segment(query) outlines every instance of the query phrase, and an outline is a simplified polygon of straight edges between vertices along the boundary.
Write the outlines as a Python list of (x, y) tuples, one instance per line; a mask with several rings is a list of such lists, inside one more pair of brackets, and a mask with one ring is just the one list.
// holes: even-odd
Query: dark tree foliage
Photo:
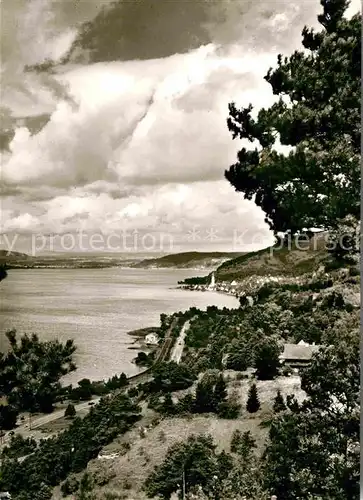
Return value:
[(278, 413), (285, 410), (286, 409), (286, 405), (283, 397), (280, 390), (278, 390), (273, 404), (273, 409), (274, 413)]
[(153, 368), (153, 380), (149, 385), (149, 390), (152, 392), (170, 392), (185, 389), (191, 386), (195, 379), (195, 375), (189, 368), (182, 364), (178, 364), (174, 362), (168, 362), (170, 363), (163, 362)]
[(10, 405), (0, 405), (0, 429), (3, 430), (10, 430), (14, 428), (16, 424), (18, 413), (17, 409), (14, 406)]
[(196, 413), (206, 413), (210, 412), (219, 413), (220, 408), (223, 412), (227, 409), (223, 407), (228, 403), (227, 400), (228, 395), (226, 383), (222, 373), (216, 379), (215, 376), (206, 373), (198, 383), (196, 389), (193, 407), (193, 411)]
[(230, 449), (232, 453), (236, 453), (241, 442), (242, 438), (242, 434), (240, 430), (237, 429), (233, 432), (231, 442)]
[(155, 358), (155, 352), (147, 353), (146, 353), (142, 351), (140, 352), (139, 352), (135, 359), (135, 364), (139, 366), (143, 366), (147, 367), (151, 366), (154, 362)]
[(221, 403), (225, 402), (228, 396), (227, 387), (226, 383), (224, 379), (223, 374), (220, 374), (216, 382), (214, 389), (214, 397), (215, 403), (217, 406)]
[(73, 401), (89, 400), (93, 395), (98, 396), (105, 395), (117, 389), (123, 388), (128, 384), (128, 380), (125, 374), (121, 372), (121, 376), (115, 375), (106, 381), (103, 380), (99, 381), (91, 381), (87, 379), (81, 379), (76, 387), (71, 386), (66, 386), (61, 388), (58, 394), (58, 400), (69, 399)]
[(161, 412), (166, 415), (172, 415), (176, 412), (175, 411), (173, 400), (170, 392), (167, 392), (164, 397), (164, 400), (161, 406)]
[(20, 434), (16, 434), (11, 437), (9, 444), (2, 449), (2, 457), (17, 458), (25, 456), (35, 451), (37, 447), (37, 443), (34, 439), (29, 437), (24, 439)]
[(359, 426), (360, 420), (359, 389), (359, 341), (353, 337), (346, 342), (326, 348), (315, 355), (311, 366), (302, 374), (302, 388), (307, 393), (308, 399), (299, 405), (292, 397), (287, 400), (288, 411), (275, 417), (270, 430), (270, 440), (267, 448), (265, 476), (266, 487), (281, 500), (288, 500), (294, 498), (318, 498), (326, 500), (338, 498), (344, 500), (359, 498)]
[(78, 387), (74, 388), (71, 393), (71, 396), (73, 400), (78, 401), (80, 400), (83, 401), (91, 400), (93, 392), (92, 384), (90, 380), (86, 378), (84, 378), (78, 382)]
[(213, 381), (205, 377), (197, 384), (194, 401), (193, 408), (194, 413), (203, 413), (214, 412), (216, 408), (214, 393), (213, 387), (214, 385)]
[(187, 414), (192, 412), (193, 411), (194, 399), (192, 394), (186, 394), (185, 396), (181, 398), (175, 406), (175, 412), (178, 414)]
[(280, 366), (280, 362), (279, 357), (281, 350), (276, 341), (272, 339), (262, 339), (256, 346), (255, 353), (255, 362), (256, 374), (259, 380), (270, 380), (274, 378), (277, 374)]
[(170, 499), (172, 493), (182, 489), (183, 480), (184, 481), (186, 493), (196, 486), (201, 486), (206, 491), (211, 490), (213, 481), (213, 476), (220, 477), (222, 471), (225, 472), (226, 459), (224, 455), (218, 462), (218, 456), (215, 451), (216, 447), (213, 442), (212, 437), (203, 435), (197, 436), (192, 435), (184, 442), (177, 443), (169, 448), (167, 455), (164, 461), (160, 466), (156, 467), (154, 471), (147, 479), (145, 483), (145, 489), (150, 499), (157, 495), (165, 499)]
[[(101, 399), (98, 405), (91, 408), (90, 412), (83, 419), (75, 418), (68, 429), (54, 437), (41, 441), (36, 451), (20, 462), (16, 459), (12, 460), (7, 459), (3, 461), (0, 472), (0, 490), (8, 491), (16, 498), (29, 498), (36, 500), (47, 499), (51, 498), (52, 488), (65, 479), (69, 474), (81, 472), (90, 460), (96, 458), (100, 450), (117, 436), (127, 431), (140, 417), (141, 408), (125, 395), (119, 394)], [(43, 484), (49, 494), (39, 495)]]
[(76, 410), (73, 404), (68, 404), (68, 405), (63, 416), (72, 418), (76, 416)]
[(239, 371), (245, 371), (248, 367), (248, 363), (246, 357), (245, 357), (243, 352), (239, 352), (235, 351), (229, 354), (227, 360), (226, 364), (226, 368), (229, 369)]
[[(296, 51), (289, 57), (278, 56), (278, 65), (276, 69), (270, 69), (265, 77), (279, 101), (267, 109), (261, 109), (256, 120), (251, 117), (252, 105), (238, 110), (234, 103), (229, 104), (228, 127), (233, 137), (258, 142), (261, 148), (252, 150), (241, 149), (238, 154), (238, 160), (225, 174), (228, 181), (249, 200), (254, 199), (266, 214), (266, 222), (277, 232), (290, 230), (293, 234), (306, 227), (333, 228), (349, 214), (359, 219), (360, 209), (360, 101), (361, 55), (361, 15), (357, 14), (348, 20), (343, 17), (349, 0), (320, 0), (324, 12), (317, 17), (324, 30), (316, 32), (305, 27), (302, 33), (302, 44), (307, 53)], [(286, 157), (276, 149), (278, 138), (282, 144), (293, 148)]]
[(248, 460), (254, 448), (256, 448), (256, 442), (252, 435), (250, 431), (246, 431), (242, 434), (239, 430), (235, 430), (232, 436), (231, 443), (231, 452), (236, 453), (241, 456), (244, 460)]
[(78, 492), (77, 496), (77, 500), (95, 500), (95, 496), (92, 494), (94, 486), (94, 482), (90, 473), (86, 472), (82, 475), (82, 476), (80, 480)]
[(79, 488), (79, 479), (74, 476), (70, 476), (61, 486), (61, 491), (64, 497), (65, 497), (77, 492)]
[[(107, 380), (104, 384), (107, 391), (109, 392), (113, 390), (121, 388), (127, 385), (128, 383), (127, 377), (125, 373), (122, 372), (119, 376), (115, 375)], [(97, 394), (97, 386), (98, 386), (102, 384), (102, 382), (93, 382), (93, 388), (94, 394)]]
[(237, 399), (238, 398), (229, 398), (228, 400), (223, 402), (219, 404), (217, 409), (217, 413), (220, 418), (229, 419), (236, 419), (239, 417), (240, 413), (241, 406)]
[(7, 272), (6, 265), (2, 265), (4, 264), (0, 265), (0, 281), (4, 280), (7, 276)]
[(241, 340), (232, 342), (229, 347), (229, 351), (226, 363), (226, 368), (239, 371), (245, 371), (248, 367), (253, 365), (253, 361), (254, 355), (253, 351), (255, 347), (249, 343), (245, 338), (241, 339)]
[(249, 413), (253, 413), (257, 412), (260, 408), (260, 404), (258, 396), (257, 386), (253, 383), (250, 388), (249, 390), (248, 397), (246, 405), (246, 408)]
[(19, 410), (51, 412), (57, 395), (60, 389), (60, 378), (76, 368), (71, 358), (76, 350), (72, 339), (63, 344), (57, 340), (41, 342), (37, 335), (23, 335), (18, 342), (15, 330), (6, 333), (11, 349), (5, 354), (1, 354), (0, 365), (0, 394), (5, 395), (10, 403), (16, 406)]

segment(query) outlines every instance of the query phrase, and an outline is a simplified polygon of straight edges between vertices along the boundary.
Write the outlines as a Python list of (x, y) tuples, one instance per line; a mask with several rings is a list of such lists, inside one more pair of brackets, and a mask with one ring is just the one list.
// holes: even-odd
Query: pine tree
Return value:
[(162, 404), (161, 408), (163, 413), (167, 415), (171, 415), (173, 414), (175, 409), (172, 397), (170, 393), (166, 393), (164, 398), (164, 402)]
[(236, 453), (241, 442), (242, 438), (242, 434), (240, 430), (236, 429), (233, 433), (232, 436), (230, 448), (232, 453)]
[(250, 431), (247, 431), (243, 433), (238, 449), (238, 453), (243, 459), (247, 460), (252, 452), (253, 448), (256, 448), (256, 442), (252, 435)]
[[(233, 138), (246, 139), (251, 142), (258, 141), (260, 147), (253, 150), (241, 149), (237, 155), (237, 162), (224, 173), (227, 179), (246, 199), (253, 200), (266, 214), (266, 221), (275, 232), (289, 230), (293, 235), (304, 228), (317, 227), (329, 230), (336, 227), (348, 216), (360, 217), (360, 168), (361, 32), (361, 15), (357, 14), (348, 20), (343, 15), (349, 4), (348, 0), (320, 0), (324, 12), (317, 18), (323, 28), (320, 32), (305, 27), (302, 32), (302, 43), (304, 50), (296, 51), (289, 57), (278, 56), (276, 69), (270, 69), (265, 77), (274, 95), (279, 96), (279, 100), (269, 108), (260, 110), (256, 120), (251, 117), (252, 105), (238, 110), (233, 102), (229, 106), (229, 116), (227, 123)], [(275, 146), (278, 139), (281, 144), (291, 148), (288, 155), (281, 154)]]
[(76, 410), (73, 404), (68, 404), (68, 405), (65, 411), (64, 416), (67, 417), (74, 418), (76, 414)]
[(257, 412), (260, 408), (260, 403), (259, 401), (257, 387), (255, 383), (253, 383), (250, 388), (249, 390), (246, 408), (249, 413), (253, 413)]
[(231, 452), (239, 454), (243, 459), (247, 460), (252, 450), (252, 449), (256, 447), (256, 443), (250, 431), (247, 431), (242, 434), (239, 430), (235, 430), (232, 436), (231, 445)]
[(273, 409), (274, 413), (278, 413), (285, 410), (286, 408), (285, 402), (280, 390), (278, 390), (276, 396), (274, 400)]
[(79, 488), (77, 496), (76, 495), (77, 500), (95, 500), (95, 496), (93, 492), (94, 484), (94, 482), (91, 476), (88, 472), (85, 472), (81, 478), (79, 486)]
[(227, 386), (223, 376), (221, 373), (214, 388), (214, 399), (216, 407), (221, 403), (225, 402), (227, 399), (228, 394), (227, 390)]

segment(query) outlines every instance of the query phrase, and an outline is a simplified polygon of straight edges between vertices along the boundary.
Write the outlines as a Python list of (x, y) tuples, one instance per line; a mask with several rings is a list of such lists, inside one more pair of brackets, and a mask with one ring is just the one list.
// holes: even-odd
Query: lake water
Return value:
[(211, 292), (201, 292), (176, 289), (177, 281), (196, 275), (208, 274), (199, 271), (191, 270), (107, 268), (109, 269), (54, 269), (10, 270), (7, 278), (0, 284), (0, 350), (4, 350), (6, 346), (5, 331), (15, 328), (19, 335), (25, 333), (37, 333), (42, 340), (58, 339), (64, 341), (70, 338), (74, 339), (77, 346), (75, 358), (78, 370), (66, 377), (66, 382), (74, 383), (85, 377), (94, 380), (108, 378), (116, 373), (124, 372), (129, 375), (137, 373), (139, 369), (131, 362), (138, 352), (128, 348), (133, 345), (134, 338), (127, 335), (129, 331), (149, 326), (159, 326), (160, 314), (185, 310), (192, 306), (204, 309), (209, 305), (233, 308), (239, 305), (234, 297)]

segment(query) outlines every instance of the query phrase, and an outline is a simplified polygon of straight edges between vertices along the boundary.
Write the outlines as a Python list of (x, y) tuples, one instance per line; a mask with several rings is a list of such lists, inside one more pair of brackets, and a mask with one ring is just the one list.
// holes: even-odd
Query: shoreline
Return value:
[(181, 285), (176, 288), (189, 291), (193, 291), (210, 292), (219, 293), (224, 295), (233, 296), (237, 299), (239, 299), (241, 292), (236, 289), (234, 290), (222, 288), (215, 287), (211, 288), (209, 286), (205, 285)]
[(127, 332), (127, 335), (134, 337), (141, 338), (145, 338), (147, 334), (153, 333), (157, 334), (160, 330), (160, 327), (152, 326), (148, 327), (145, 327), (134, 330)]
[[(84, 299), (88, 293), (88, 284), (97, 307), (98, 301), (102, 306), (103, 296), (99, 301), (93, 289), (92, 278), (100, 273), (99, 283), (109, 283), (110, 271), (95, 270), (88, 275), (85, 284), (81, 279), (86, 271), (79, 271), (71, 277), (76, 283), (71, 285), (77, 290), (82, 285), (78, 296), (82, 298), (79, 304), (75, 300), (72, 304), (74, 317), (65, 330), (61, 329), (57, 312), (60, 308), (59, 296), (63, 305), (71, 301), (63, 292), (63, 286), (71, 270), (64, 271), (68, 274), (63, 276), (63, 270), (31, 270), (18, 269), (11, 272), (5, 284), (4, 292), (13, 283), (21, 283), (21, 292), (25, 305), (29, 295), (33, 301), (34, 293), (34, 281), (36, 281), (35, 289), (52, 296), (54, 284), (50, 284), (48, 273), (55, 273), (50, 275), (57, 285), (56, 301), (48, 299), (44, 305), (38, 297), (31, 307), (41, 306), (51, 312), (44, 322), (42, 316), (30, 318), (23, 306), (15, 309), (20, 311), (20, 318), (15, 325), (9, 314), (5, 315), (5, 325), (9, 324), (20, 332), (25, 332), (30, 329), (36, 330), (41, 339), (46, 340), (62, 334), (69, 338), (73, 338), (77, 346), (77, 371), (68, 375), (62, 384), (77, 384), (80, 379), (88, 378), (92, 381), (106, 380), (116, 373), (136, 374), (134, 359), (139, 352), (151, 352), (153, 345), (146, 345), (146, 335), (151, 334), (160, 334), (160, 313), (170, 314), (194, 306), (200, 309), (205, 309), (207, 305), (237, 307), (237, 303), (226, 295), (212, 295), (192, 294), (192, 298), (182, 289), (176, 290), (178, 286), (177, 281), (189, 276), (193, 273), (178, 269), (167, 269), (165, 273), (159, 269), (135, 269), (137, 276), (131, 290), (131, 298), (134, 297), (133, 288), (157, 289), (157, 299), (163, 300), (167, 298), (166, 302), (158, 302), (149, 309), (145, 306), (140, 313), (141, 320), (137, 318), (138, 308), (134, 308), (134, 319), (126, 314), (125, 324), (118, 325), (123, 314), (122, 295), (129, 291), (129, 282), (133, 282), (133, 270), (126, 269), (125, 280), (122, 276), (112, 280), (115, 284), (115, 304), (120, 303), (118, 315), (109, 319), (106, 313), (107, 326), (115, 324), (122, 335), (109, 339), (102, 320), (97, 315), (93, 324), (93, 311)], [(100, 340), (96, 340), (96, 327), (100, 328), (103, 338), (115, 346), (115, 350), (110, 353)], [(92, 343), (84, 333), (87, 325), (92, 323)], [(145, 301), (149, 292), (140, 294), (141, 301)], [(86, 320), (77, 318), (83, 315), (85, 310)], [(99, 341), (103, 349), (95, 348)], [(13, 292), (7, 298), (5, 306), (12, 296)], [(172, 309), (169, 303), (169, 295), (172, 299)], [(149, 287), (148, 275), (152, 275)], [(38, 274), (33, 279), (33, 271)], [(28, 327), (30, 319), (34, 322)], [(138, 300), (139, 296), (135, 291), (135, 296)], [(234, 303), (229, 306), (229, 300)]]

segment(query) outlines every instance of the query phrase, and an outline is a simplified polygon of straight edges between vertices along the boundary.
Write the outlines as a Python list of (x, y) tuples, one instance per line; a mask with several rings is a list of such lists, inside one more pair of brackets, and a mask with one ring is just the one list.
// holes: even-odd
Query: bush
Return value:
[(165, 394), (164, 399), (159, 408), (159, 410), (162, 414), (170, 416), (171, 415), (175, 414), (175, 406), (170, 392)]
[(241, 431), (237, 429), (232, 434), (230, 449), (232, 453), (236, 453), (238, 449), (238, 447), (241, 441), (242, 435)]
[(64, 497), (71, 495), (77, 492), (79, 487), (79, 480), (74, 476), (70, 476), (61, 486), (61, 491)]
[(37, 442), (32, 438), (24, 438), (20, 434), (16, 434), (18, 435), (11, 436), (11, 438), (8, 446), (3, 449), (2, 454), (4, 457), (17, 458), (22, 457), (31, 453), (37, 448)]
[(182, 464), (184, 464), (184, 470), (185, 490), (188, 494), (194, 487), (201, 485), (205, 491), (211, 492), (214, 474), (218, 477), (221, 471), (221, 465), (218, 459), (219, 457), (216, 452), (216, 448), (211, 436), (205, 435), (196, 436), (192, 434), (186, 441), (177, 443), (170, 447), (163, 462), (155, 468), (146, 480), (145, 485), (145, 489), (148, 496), (153, 498), (157, 496), (164, 498), (170, 498), (172, 494), (180, 488), (182, 476)]
[(175, 406), (175, 410), (176, 414), (187, 414), (192, 412), (194, 403), (194, 399), (192, 394), (186, 394), (185, 396), (181, 398)]
[(259, 401), (257, 388), (256, 384), (252, 384), (249, 390), (247, 404), (246, 403), (246, 408), (249, 413), (253, 413), (257, 412), (260, 408), (260, 403)]
[(68, 405), (65, 411), (64, 416), (70, 418), (71, 418), (75, 417), (76, 413), (76, 410), (73, 404), (68, 404)]
[(286, 408), (285, 401), (279, 389), (274, 400), (273, 409), (274, 413), (278, 413), (285, 410)]
[(285, 365), (282, 370), (282, 372), (283, 376), (287, 376), (286, 377), (291, 375), (292, 373), (292, 369), (289, 365)]
[(229, 419), (235, 419), (239, 417), (240, 413), (241, 405), (234, 401), (226, 401), (219, 404), (218, 407), (217, 413), (220, 418)]
[(234, 353), (230, 353), (227, 360), (226, 364), (226, 368), (229, 369), (237, 371), (245, 371), (248, 367), (248, 363), (244, 353), (241, 353), (238, 352)]
[(92, 390), (92, 384), (90, 380), (85, 378), (78, 382), (78, 386), (72, 389), (70, 395), (70, 399), (73, 401), (86, 401), (91, 399), (93, 391)]
[(274, 378), (278, 373), (280, 366), (279, 353), (280, 355), (280, 348), (277, 343), (277, 342), (271, 339), (263, 339), (256, 345), (255, 354), (255, 362), (256, 374), (259, 380), (270, 380)]
[(136, 397), (138, 395), (139, 391), (138, 387), (131, 387), (128, 391), (129, 398), (130, 397)]
[(247, 431), (242, 434), (239, 430), (235, 430), (232, 436), (231, 443), (231, 452), (238, 454), (245, 459), (247, 459), (251, 453), (253, 449), (256, 448), (256, 442), (252, 435), (250, 431)]
[(261, 286), (257, 292), (257, 299), (259, 302), (262, 301), (266, 300), (276, 289), (276, 285), (272, 283), (265, 283), (265, 284)]
[(135, 364), (139, 366), (151, 367), (154, 362), (155, 358), (155, 351), (151, 352), (148, 354), (142, 351), (141, 352), (140, 351), (135, 359)]
[(192, 370), (184, 365), (173, 362), (167, 363), (159, 363), (153, 370), (153, 380), (149, 385), (149, 390), (155, 392), (171, 392), (179, 390), (186, 389), (192, 385), (196, 377)]

